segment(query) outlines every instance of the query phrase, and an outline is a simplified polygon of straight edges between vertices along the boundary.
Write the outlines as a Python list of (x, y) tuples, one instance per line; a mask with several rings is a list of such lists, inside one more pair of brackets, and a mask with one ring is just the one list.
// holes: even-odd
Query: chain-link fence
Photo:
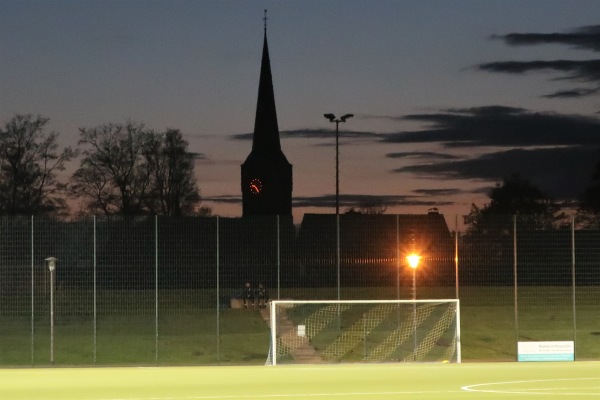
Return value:
[[(487, 221), (462, 234), (458, 233), (456, 218), (448, 223), (440, 213), (421, 215), (305, 215), (298, 226), (288, 217), (222, 218), (190, 218), (156, 217), (109, 220), (95, 218), (76, 222), (61, 222), (34, 217), (5, 217), (0, 219), (0, 365), (224, 364), (265, 362), (269, 347), (268, 313), (263, 304), (270, 299), (404, 299), (459, 298), (461, 302), (463, 359), (516, 359), (516, 342), (531, 340), (574, 340), (577, 359), (600, 358), (600, 230), (543, 229), (527, 218), (506, 217)], [(405, 256), (414, 252), (422, 257), (417, 269), (408, 268)], [(56, 270), (49, 271), (47, 258), (57, 257)], [(260, 284), (268, 293), (257, 292)]]

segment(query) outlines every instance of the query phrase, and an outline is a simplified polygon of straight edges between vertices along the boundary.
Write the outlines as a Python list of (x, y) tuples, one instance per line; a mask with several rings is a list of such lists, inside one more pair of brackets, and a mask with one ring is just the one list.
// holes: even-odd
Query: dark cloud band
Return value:
[(492, 38), (504, 40), (506, 44), (514, 46), (527, 45), (554, 44), (561, 44), (574, 46), (578, 48), (587, 49), (595, 51), (600, 51), (600, 25), (595, 25), (578, 28), (571, 32), (563, 33), (513, 33), (500, 36), (496, 35)]
[[(489, 72), (519, 74), (542, 71), (554, 71), (565, 74), (559, 79), (597, 83), (593, 88), (579, 88), (558, 91), (542, 96), (548, 98), (575, 98), (593, 95), (597, 94), (600, 90), (597, 84), (600, 83), (600, 60), (596, 59), (588, 60), (552, 60), (546, 61), (542, 60), (528, 61), (503, 61), (484, 63), (477, 66), (478, 69)], [(512, 33), (504, 35), (494, 35), (491, 39), (499, 39), (511, 46), (555, 44), (571, 46), (579, 49), (590, 50), (596, 52), (600, 51), (600, 25), (582, 27), (566, 33)]]

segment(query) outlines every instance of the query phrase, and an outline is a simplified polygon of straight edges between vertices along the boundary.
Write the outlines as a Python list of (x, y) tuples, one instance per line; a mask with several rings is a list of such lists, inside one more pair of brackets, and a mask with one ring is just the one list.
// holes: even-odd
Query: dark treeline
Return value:
[[(76, 150), (68, 146), (59, 150), (58, 139), (59, 133), (47, 131), (48, 118), (29, 115), (16, 115), (0, 129), (0, 215), (30, 215), (55, 217), (97, 215), (111, 216), (162, 215), (209, 215), (211, 210), (200, 206), (200, 193), (195, 177), (195, 154), (188, 150), (188, 144), (179, 130), (154, 131), (136, 123), (109, 123), (91, 128), (80, 128), (80, 137)], [(59, 173), (67, 168), (68, 163), (77, 161), (79, 166), (68, 180), (62, 182), (58, 177)], [(81, 210), (70, 210), (66, 198), (81, 206)]]

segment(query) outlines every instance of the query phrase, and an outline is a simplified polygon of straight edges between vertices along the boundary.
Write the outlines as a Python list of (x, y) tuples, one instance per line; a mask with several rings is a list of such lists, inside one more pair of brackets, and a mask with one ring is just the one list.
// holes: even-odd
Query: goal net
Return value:
[(382, 300), (310, 301), (280, 300), (271, 302), (270, 310), (271, 342), (266, 365), (286, 364), (412, 362), (461, 362), (459, 300), (453, 299), (436, 300)]

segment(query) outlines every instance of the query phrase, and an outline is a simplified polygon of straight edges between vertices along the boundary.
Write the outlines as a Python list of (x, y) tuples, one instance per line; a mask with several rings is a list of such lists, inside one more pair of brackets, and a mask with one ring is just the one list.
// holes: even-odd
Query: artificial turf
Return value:
[(600, 398), (600, 361), (583, 362), (519, 363), (514, 362), (446, 364), (440, 363), (418, 364), (374, 364), (279, 366), (274, 367), (252, 366), (71, 368), (0, 369), (0, 400), (134, 400), (285, 399), (301, 400), (328, 399), (347, 400), (362, 399), (409, 399), (413, 400), (452, 399), (486, 400), (491, 399), (527, 399), (535, 395), (546, 400)]

